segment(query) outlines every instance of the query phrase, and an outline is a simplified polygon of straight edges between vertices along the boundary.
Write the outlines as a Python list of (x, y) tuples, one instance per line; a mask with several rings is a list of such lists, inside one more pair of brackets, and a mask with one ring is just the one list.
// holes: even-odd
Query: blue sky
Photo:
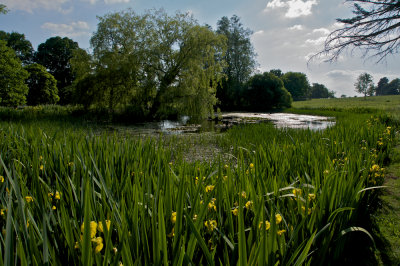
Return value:
[(351, 8), (341, 0), (253, 0), (249, 1), (227, 0), (172, 0), (168, 1), (154, 0), (0, 0), (10, 11), (7, 15), (0, 15), (0, 30), (8, 32), (14, 31), (25, 34), (26, 38), (31, 41), (35, 49), (41, 43), (53, 36), (66, 36), (78, 42), (80, 47), (88, 49), (90, 36), (96, 30), (97, 22), (96, 16), (101, 16), (107, 13), (131, 8), (139, 13), (152, 8), (163, 8), (169, 13), (173, 13), (178, 10), (182, 12), (191, 12), (201, 25), (206, 23), (215, 28), (217, 21), (223, 16), (239, 15), (244, 26), (253, 30), (252, 41), (256, 51), (259, 71), (267, 71), (278, 68), (285, 72), (294, 71), (306, 73), (311, 83), (316, 82), (324, 84), (331, 90), (336, 91), (337, 98), (344, 94), (350, 96), (357, 95), (354, 91), (354, 82), (359, 74), (367, 72), (373, 75), (375, 84), (384, 76), (390, 79), (400, 77), (400, 54), (387, 59), (384, 63), (376, 64), (374, 60), (364, 60), (356, 53), (352, 55), (345, 54), (335, 63), (314, 62), (307, 64), (308, 56), (319, 51), (323, 48), (323, 43), (328, 33), (339, 26), (335, 23), (335, 18), (343, 18), (351, 16)]

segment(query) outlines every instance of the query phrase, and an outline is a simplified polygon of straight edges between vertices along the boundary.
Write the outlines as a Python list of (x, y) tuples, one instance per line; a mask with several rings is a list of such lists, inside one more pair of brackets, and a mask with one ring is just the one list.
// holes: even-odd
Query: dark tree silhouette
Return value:
[(329, 57), (326, 61), (336, 61), (341, 53), (348, 49), (352, 51), (357, 48), (363, 50), (363, 57), (376, 58), (378, 62), (382, 61), (389, 55), (399, 52), (400, 46), (400, 0), (346, 0), (346, 2), (353, 4), (353, 9), (354, 17), (345, 19), (337, 19), (338, 22), (343, 23), (343, 27), (332, 32), (326, 39), (324, 50), (313, 57), (325, 56)]

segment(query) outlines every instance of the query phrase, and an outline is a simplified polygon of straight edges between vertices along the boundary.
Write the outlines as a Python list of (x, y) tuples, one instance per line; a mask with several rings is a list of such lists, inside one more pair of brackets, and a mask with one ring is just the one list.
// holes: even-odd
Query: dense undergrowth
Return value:
[(185, 159), (185, 149), (181, 148), (185, 139), (176, 137), (167, 140), (162, 137), (145, 139), (114, 134), (95, 134), (83, 127), (63, 127), (60, 123), (0, 122), (0, 167), (0, 194), (1, 210), (0, 261), (7, 265), (14, 264), (126, 264), (223, 264), (294, 265), (307, 264), (314, 265), (343, 264), (349, 262), (345, 254), (346, 245), (356, 236), (364, 243), (374, 243), (368, 231), (361, 227), (363, 217), (369, 213), (379, 187), (383, 183), (385, 172), (384, 165), (388, 160), (396, 129), (390, 116), (378, 113), (356, 114), (348, 112), (329, 112), (337, 117), (336, 125), (323, 131), (277, 129), (268, 124), (236, 126), (215, 140), (224, 152), (207, 161), (198, 160), (189, 162)]

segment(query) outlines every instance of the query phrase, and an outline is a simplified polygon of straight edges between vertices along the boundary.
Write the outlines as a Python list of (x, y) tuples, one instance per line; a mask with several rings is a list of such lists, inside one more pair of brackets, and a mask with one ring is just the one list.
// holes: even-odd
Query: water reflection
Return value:
[(318, 130), (322, 130), (335, 124), (334, 120), (330, 117), (326, 117), (310, 115), (304, 115), (284, 113), (224, 113), (219, 121), (211, 120), (205, 120), (198, 124), (189, 124), (189, 117), (187, 116), (182, 117), (179, 121), (166, 120), (159, 122), (153, 122), (140, 124), (124, 127), (118, 127), (118, 131), (129, 131), (130, 134), (152, 134), (156, 133), (173, 134), (196, 133), (210, 132), (219, 133), (225, 131), (235, 125), (241, 124), (271, 122), (278, 128), (292, 128)]

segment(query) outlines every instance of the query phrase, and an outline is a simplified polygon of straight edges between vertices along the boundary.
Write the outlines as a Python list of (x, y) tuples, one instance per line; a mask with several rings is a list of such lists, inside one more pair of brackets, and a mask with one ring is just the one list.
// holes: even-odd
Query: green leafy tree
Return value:
[(266, 72), (262, 74), (257, 74), (250, 78), (247, 84), (247, 88), (244, 94), (245, 108), (250, 111), (267, 111), (276, 108), (285, 108), (290, 107), (292, 102), (292, 98), (289, 92), (285, 88), (282, 80), (277, 77), (273, 74)]
[(374, 85), (375, 84), (371, 84), (368, 88), (367, 91), (367, 95), (369, 96), (373, 96), (375, 93), (376, 89)]
[(308, 81), (307, 77), (304, 73), (296, 72), (286, 72), (282, 77), (282, 79), (284, 83), (284, 87), (289, 91), (292, 96), (294, 101), (303, 100), (308, 98), (309, 96), (310, 85)]
[(399, 78), (395, 78), (397, 79), (393, 79), (385, 88), (384, 91), (384, 95), (399, 95), (400, 93), (400, 80)]
[(224, 50), (223, 39), (207, 27), (199, 26), (195, 20), (187, 14), (178, 13), (173, 16), (169, 16), (163, 11), (150, 11), (142, 15), (137, 14), (131, 10), (121, 12), (111, 13), (99, 18), (98, 28), (91, 40), (93, 55), (89, 63), (82, 55), (82, 60), (72, 60), (74, 67), (93, 66), (91, 70), (86, 67), (88, 74), (82, 79), (82, 83), (90, 87), (78, 85), (77, 89), (87, 95), (93, 95), (91, 104), (102, 105), (113, 111), (118, 106), (123, 106), (130, 103), (139, 105), (143, 112), (158, 118), (179, 113), (202, 117), (209, 115), (216, 102), (215, 92), (222, 75), (222, 64), (215, 59), (215, 54), (223, 54)]
[(29, 75), (27, 71), (23, 69), (21, 62), (12, 49), (7, 46), (5, 41), (0, 41), (0, 105), (5, 106), (14, 106), (22, 105), (26, 103), (26, 96), (28, 92), (28, 88), (25, 82)]
[(359, 93), (364, 94), (365, 99), (367, 95), (371, 95), (371, 92), (373, 95), (373, 90), (374, 86), (372, 77), (370, 74), (366, 73), (363, 73), (359, 75), (355, 84), (355, 91)]
[(271, 68), (270, 73), (273, 74), (278, 77), (280, 78), (285, 74), (279, 69), (272, 69)]
[(0, 40), (3, 40), (7, 42), (7, 46), (8, 46), (14, 50), (17, 55), (24, 65), (26, 65), (32, 63), (33, 59), (34, 51), (33, 47), (30, 41), (25, 39), (25, 35), (15, 32), (9, 33), (3, 32), (5, 31), (0, 31)]
[(56, 37), (52, 37), (46, 40), (46, 42), (39, 45), (37, 51), (35, 55), (35, 62), (40, 64), (46, 67), (49, 72), (54, 76), (57, 81), (57, 85), (59, 92), (60, 100), (60, 104), (70, 104), (70, 99), (67, 87), (71, 85), (75, 78), (71, 69), (70, 60), (73, 55), (73, 51), (79, 48), (78, 43), (66, 37), (62, 38), (58, 36)]
[(27, 97), (27, 101), (28, 105), (53, 104), (57, 103), (59, 99), (56, 79), (49, 73), (47, 71), (45, 67), (37, 63), (26, 66), (25, 69), (30, 74), (26, 82), (29, 88), (29, 91)]
[(375, 92), (376, 96), (385, 95), (385, 89), (386, 87), (389, 83), (389, 81), (387, 77), (384, 77), (380, 79), (376, 87), (376, 88)]
[(217, 94), (218, 99), (221, 101), (221, 107), (226, 110), (236, 108), (239, 103), (239, 95), (244, 83), (248, 81), (255, 69), (256, 65), (256, 61), (255, 59), (256, 55), (250, 39), (252, 32), (249, 28), (244, 28), (238, 16), (235, 15), (230, 18), (223, 16), (217, 23), (218, 26), (217, 33), (225, 37), (227, 45), (226, 53), (218, 59), (225, 61), (226, 65), (223, 71), (226, 77), (223, 81), (218, 89)]
[(323, 84), (313, 83), (310, 89), (310, 97), (313, 98), (334, 98), (334, 96), (335, 92), (331, 91), (328, 90)]

